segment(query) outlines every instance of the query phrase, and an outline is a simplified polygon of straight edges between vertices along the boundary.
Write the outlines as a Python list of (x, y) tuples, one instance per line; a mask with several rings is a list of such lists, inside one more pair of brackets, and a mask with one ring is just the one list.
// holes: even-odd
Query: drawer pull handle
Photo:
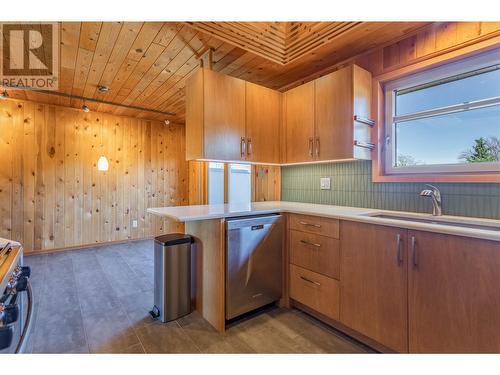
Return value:
[(416, 238), (413, 236), (412, 235), (411, 241), (412, 257), (413, 263), (413, 267), (414, 269), (418, 268), (417, 248)]
[(401, 235), (399, 234), (397, 234), (397, 247), (396, 245), (397, 251), (397, 260), (398, 266), (402, 266), (403, 262), (401, 247)]
[(304, 244), (309, 245), (316, 247), (319, 247), (317, 248), (321, 247), (321, 244), (319, 244), (311, 242), (304, 240), (300, 240), (300, 242)]
[(354, 115), (354, 121), (361, 123), (362, 123), (371, 127), (372, 127), (375, 125), (375, 121), (371, 119), (363, 117), (356, 115)]
[(321, 284), (315, 281), (314, 281), (302, 276), (300, 276), (301, 279), (305, 281), (313, 284), (319, 286), (321, 286)]
[(299, 223), (302, 225), (306, 226), (310, 226), (318, 228), (321, 228), (321, 225), (319, 224), (314, 224), (301, 221)]
[(247, 151), (246, 150), (246, 145), (245, 138), (243, 137), (241, 137), (240, 144), (240, 154), (241, 158), (244, 158)]

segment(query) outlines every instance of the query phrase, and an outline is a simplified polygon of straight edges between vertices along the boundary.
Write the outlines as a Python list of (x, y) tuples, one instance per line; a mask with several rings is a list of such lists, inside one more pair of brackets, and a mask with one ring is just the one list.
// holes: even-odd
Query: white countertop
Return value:
[[(280, 201), (272, 201), (268, 202), (258, 202), (242, 205), (231, 205), (227, 204), (182, 206), (151, 208), (147, 210), (150, 214), (166, 217), (176, 221), (184, 222), (256, 215), (285, 212), (303, 214), (384, 225), (432, 232), (449, 234), (500, 241), (500, 225), (500, 220), (450, 216), (445, 215), (438, 217), (434, 217), (430, 214), (424, 214), (407, 212), (327, 205)], [(490, 230), (448, 225), (374, 217), (370, 216), (375, 214), (395, 214), (416, 219), (431, 219), (435, 222), (444, 221), (453, 222), (459, 224), (470, 224), (491, 226), (499, 229), (499, 230)]]

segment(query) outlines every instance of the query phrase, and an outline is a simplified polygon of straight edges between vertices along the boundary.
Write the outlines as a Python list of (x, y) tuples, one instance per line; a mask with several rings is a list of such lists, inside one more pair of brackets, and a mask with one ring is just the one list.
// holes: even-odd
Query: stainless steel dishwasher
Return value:
[(272, 215), (227, 219), (226, 226), (226, 319), (231, 319), (257, 308), (273, 302), (279, 300), (282, 294), (282, 284), (284, 228), (283, 217), (278, 214)]

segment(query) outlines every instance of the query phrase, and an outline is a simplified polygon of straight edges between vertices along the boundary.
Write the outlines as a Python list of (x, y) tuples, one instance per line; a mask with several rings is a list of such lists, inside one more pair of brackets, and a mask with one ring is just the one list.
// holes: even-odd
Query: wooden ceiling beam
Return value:
[(196, 22), (188, 22), (187, 24), (198, 30), (209, 34), (235, 46), (252, 52), (262, 57), (270, 59), (282, 65), (284, 57), (282, 52), (275, 50), (263, 45), (260, 43), (255, 41), (251, 38), (243, 39), (237, 36), (234, 32), (230, 32), (222, 26), (217, 25), (216, 23)]

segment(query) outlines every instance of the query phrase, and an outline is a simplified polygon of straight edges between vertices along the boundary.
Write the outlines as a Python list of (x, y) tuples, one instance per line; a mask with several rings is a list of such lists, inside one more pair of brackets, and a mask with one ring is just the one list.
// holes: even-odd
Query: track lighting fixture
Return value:
[(107, 93), (109, 91), (109, 87), (105, 85), (99, 85), (98, 87), (98, 91), (101, 93)]

